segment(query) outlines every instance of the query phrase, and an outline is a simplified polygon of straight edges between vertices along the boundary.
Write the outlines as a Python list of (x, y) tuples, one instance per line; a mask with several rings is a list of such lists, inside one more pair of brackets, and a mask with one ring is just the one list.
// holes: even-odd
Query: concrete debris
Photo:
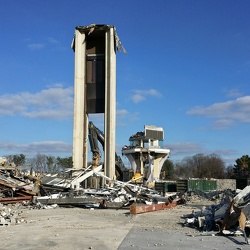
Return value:
[(0, 204), (0, 226), (7, 226), (19, 224), (23, 222), (25, 222), (25, 220), (21, 218), (21, 212), (18, 212), (18, 208), (15, 204), (13, 207), (10, 207), (6, 205)]
[(149, 203), (154, 204), (163, 203), (167, 204), (173, 201), (177, 193), (172, 193), (171, 196), (163, 196), (158, 192), (152, 189), (142, 186), (130, 183), (126, 183), (118, 181), (113, 180), (111, 185), (104, 188), (98, 189), (87, 189), (71, 190), (67, 192), (62, 192), (45, 196), (35, 197), (35, 203), (38, 202), (44, 205), (57, 204), (60, 206), (79, 206), (89, 208), (89, 207), (100, 208), (120, 208), (124, 207), (129, 206), (134, 203), (144, 204)]
[(205, 199), (205, 198), (218, 201), (216, 202), (218, 203), (206, 206), (202, 206), (199, 211), (195, 212), (193, 209), (192, 213), (183, 217), (185, 219), (184, 226), (194, 227), (203, 232), (217, 232), (217, 235), (243, 235), (246, 242), (248, 245), (248, 237), (250, 233), (250, 224), (249, 220), (250, 218), (249, 214), (250, 208), (250, 186), (246, 186), (243, 190), (237, 190), (237, 192), (233, 192), (230, 190), (226, 190), (223, 192), (217, 193), (215, 197), (211, 192), (206, 194), (201, 192), (194, 194), (194, 193), (186, 195), (193, 200), (198, 199)]
[(226, 196), (233, 197), (237, 194), (236, 191), (228, 189), (227, 190), (217, 191), (213, 191), (205, 192), (200, 190), (188, 191), (182, 194), (188, 202), (192, 203), (196, 203), (201, 201), (204, 200), (213, 201), (217, 203), (221, 201), (222, 198)]

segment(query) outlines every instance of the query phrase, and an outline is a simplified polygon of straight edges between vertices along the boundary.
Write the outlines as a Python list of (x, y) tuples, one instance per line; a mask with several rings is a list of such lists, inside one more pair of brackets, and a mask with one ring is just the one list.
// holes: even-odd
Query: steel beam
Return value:
[(136, 214), (151, 212), (161, 210), (172, 208), (177, 206), (177, 202), (174, 201), (174, 202), (166, 204), (167, 203), (153, 204), (149, 205), (139, 204), (134, 204), (130, 206), (130, 213), (135, 215)]
[(19, 197), (12, 197), (0, 198), (0, 203), (5, 204), (21, 203), (25, 201), (32, 201), (33, 197), (31, 196), (23, 196)]

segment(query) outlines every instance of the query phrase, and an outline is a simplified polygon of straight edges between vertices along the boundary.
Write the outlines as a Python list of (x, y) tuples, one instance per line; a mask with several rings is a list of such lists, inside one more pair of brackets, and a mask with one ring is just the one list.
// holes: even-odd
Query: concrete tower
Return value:
[(74, 37), (72, 44), (72, 48), (75, 53), (74, 89), (74, 116), (73, 139), (73, 166), (76, 170), (87, 166), (88, 158), (88, 114), (104, 113), (104, 131), (105, 137), (104, 160), (104, 171), (107, 176), (111, 178), (115, 177), (115, 162), (116, 128), (116, 50), (120, 51), (122, 46), (113, 25), (101, 25), (94, 24), (87, 26), (76, 26)]

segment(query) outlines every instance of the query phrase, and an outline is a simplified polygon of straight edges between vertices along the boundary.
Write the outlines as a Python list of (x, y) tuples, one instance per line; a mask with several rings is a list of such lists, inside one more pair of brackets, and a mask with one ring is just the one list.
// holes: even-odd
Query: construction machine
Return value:
[(6, 166), (7, 164), (7, 159), (4, 157), (0, 157), (0, 166)]
[[(90, 147), (92, 154), (92, 167), (94, 168), (100, 165), (101, 155), (101, 151), (99, 147), (98, 142), (99, 141), (102, 146), (103, 151), (104, 149), (104, 133), (99, 129), (90, 121), (89, 124), (88, 128), (89, 136), (88, 134)], [(129, 181), (133, 175), (133, 171), (125, 167), (124, 163), (122, 161), (121, 157), (115, 153), (115, 163), (116, 179), (122, 181)]]

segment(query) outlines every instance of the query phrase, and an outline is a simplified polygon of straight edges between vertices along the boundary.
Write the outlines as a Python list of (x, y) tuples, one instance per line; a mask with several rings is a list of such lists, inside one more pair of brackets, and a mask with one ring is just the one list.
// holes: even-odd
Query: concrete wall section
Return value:
[(115, 174), (115, 156), (116, 134), (116, 56), (115, 45), (114, 28), (110, 28), (106, 33), (106, 40), (105, 63), (106, 64), (105, 71), (105, 116), (104, 120), (105, 132), (105, 141), (104, 158), (104, 162), (105, 172), (108, 177), (114, 178)]
[(86, 50), (85, 34), (80, 32), (79, 30), (75, 30), (75, 61), (74, 84), (74, 117), (73, 140), (73, 162), (74, 168), (79, 169), (85, 165), (84, 158), (86, 159), (86, 156), (83, 155), (86, 154), (86, 149), (84, 149), (84, 137), (86, 137), (85, 133), (86, 129), (84, 131), (84, 120), (86, 120), (86, 117), (84, 117), (85, 111), (85, 72), (86, 62), (85, 58)]
[(217, 190), (220, 191), (228, 189), (235, 190), (236, 190), (236, 180), (234, 179), (216, 179), (217, 183)]

